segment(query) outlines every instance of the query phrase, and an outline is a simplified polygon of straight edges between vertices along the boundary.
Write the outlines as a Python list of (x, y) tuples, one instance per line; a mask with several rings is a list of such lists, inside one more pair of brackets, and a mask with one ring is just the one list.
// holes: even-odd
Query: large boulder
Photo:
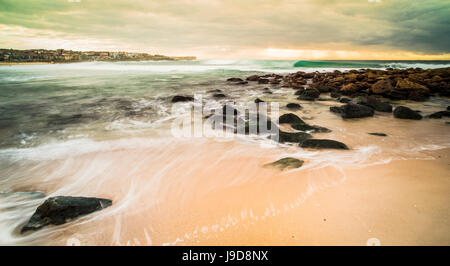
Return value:
[(350, 83), (345, 85), (340, 89), (341, 92), (345, 94), (349, 94), (354, 93), (360, 90), (360, 86), (357, 85), (359, 84), (354, 83)]
[(288, 157), (287, 158), (283, 158), (275, 162), (264, 165), (266, 167), (273, 167), (277, 168), (281, 170), (289, 169), (293, 169), (301, 167), (303, 165), (304, 161), (294, 158)]
[(371, 86), (371, 92), (375, 94), (383, 94), (392, 91), (393, 87), (391, 81), (387, 79), (383, 79), (385, 80), (380, 80)]
[(397, 106), (399, 107), (396, 107), (393, 113), (394, 115), (394, 117), (401, 119), (407, 119), (418, 120), (422, 119), (422, 116), (417, 112), (407, 107), (401, 106)]
[(337, 141), (326, 139), (308, 139), (299, 144), (303, 148), (307, 148), (326, 149), (337, 149), (348, 150), (349, 148), (343, 143)]
[(374, 115), (374, 110), (371, 108), (363, 105), (350, 103), (340, 107), (330, 107), (330, 111), (340, 114), (342, 118), (357, 118), (370, 117)]
[(21, 233), (24, 233), (28, 231), (36, 231), (48, 225), (60, 225), (70, 221), (82, 215), (85, 215), (108, 207), (112, 205), (112, 201), (108, 199), (79, 197), (58, 196), (49, 198), (38, 207), (26, 225), (21, 229)]

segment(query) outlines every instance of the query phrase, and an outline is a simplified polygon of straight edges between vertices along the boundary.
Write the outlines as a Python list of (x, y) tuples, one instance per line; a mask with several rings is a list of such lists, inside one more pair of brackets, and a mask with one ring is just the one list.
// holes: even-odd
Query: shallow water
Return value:
[[(211, 61), (181, 62), (87, 63), (59, 65), (0, 66), (0, 193), (0, 244), (74, 244), (128, 245), (203, 244), (213, 240), (220, 241), (221, 232), (241, 228), (241, 232), (247, 232), (258, 222), (287, 213), (293, 212), (316, 191), (341, 184), (346, 180), (348, 171), (403, 160), (436, 160), (437, 151), (450, 148), (450, 128), (445, 119), (427, 119), (416, 121), (394, 119), (391, 114), (377, 113), (374, 118), (343, 120), (329, 111), (329, 106), (340, 105), (334, 101), (305, 102), (296, 100), (292, 89), (271, 85), (252, 84), (241, 86), (227, 84), (226, 79), (230, 77), (245, 77), (255, 73), (270, 72), (284, 73), (299, 70), (292, 67), (293, 62), (277, 61), (263, 64), (253, 61)], [(171, 95), (191, 95), (196, 93), (213, 108), (222, 106), (227, 101), (243, 102), (252, 101), (257, 97), (267, 101), (280, 102), (280, 114), (291, 112), (283, 107), (287, 102), (299, 102), (304, 109), (294, 112), (309, 123), (330, 128), (332, 133), (313, 134), (315, 138), (328, 138), (344, 142), (350, 147), (349, 151), (322, 151), (302, 149), (292, 145), (281, 145), (259, 136), (236, 136), (232, 138), (173, 138), (170, 130), (173, 119), (187, 114), (182, 107), (189, 107), (190, 103), (182, 104), (177, 113), (172, 113)], [(46, 197), (57, 195), (103, 197), (113, 199), (113, 206), (61, 226), (50, 226), (32, 234), (21, 236), (17, 232)], [(433, 98), (424, 103), (404, 101), (394, 103), (408, 106), (426, 115), (445, 109), (450, 103), (449, 99)], [(302, 168), (282, 172), (261, 166), (287, 156), (295, 157), (306, 161)], [(229, 97), (221, 100), (214, 99), (209, 90), (221, 89)], [(385, 132), (389, 137), (370, 136), (369, 132)], [(264, 94), (264, 88), (269, 88), (273, 94)], [(13, 194), (20, 191), (45, 193), (27, 193)], [(270, 238), (262, 241), (270, 244)]]

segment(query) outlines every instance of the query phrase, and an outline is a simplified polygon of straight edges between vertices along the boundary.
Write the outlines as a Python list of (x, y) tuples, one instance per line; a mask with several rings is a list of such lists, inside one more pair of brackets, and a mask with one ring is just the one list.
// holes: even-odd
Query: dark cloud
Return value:
[[(306, 0), (302, 1), (286, 0), (167, 0), (156, 1), (126, 0), (83, 0), (79, 3), (71, 3), (66, 0), (0, 0), (0, 25), (17, 26), (34, 31), (39, 35), (41, 31), (54, 31), (54, 36), (71, 40), (95, 39), (101, 42), (116, 43), (117, 47), (124, 46), (139, 49), (153, 48), (165, 50), (188, 49), (192, 50), (201, 49), (212, 55), (220, 49), (263, 49), (271, 47), (297, 49), (328, 49), (335, 50), (372, 49), (376, 51), (394, 50), (428, 54), (450, 53), (450, 1), (430, 0), (383, 0), (375, 4), (365, 0)], [(12, 42), (19, 37), (7, 35), (2, 43)]]

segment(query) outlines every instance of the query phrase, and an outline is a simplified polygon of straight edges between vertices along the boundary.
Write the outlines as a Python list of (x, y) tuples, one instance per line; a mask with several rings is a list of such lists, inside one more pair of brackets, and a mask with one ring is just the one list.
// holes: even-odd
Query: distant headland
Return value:
[(0, 63), (13, 63), (11, 64), (20, 63), (66, 63), (77, 62), (100, 61), (145, 61), (149, 60), (154, 61), (168, 60), (168, 61), (191, 60), (195, 60), (196, 56), (168, 56), (155, 54), (155, 55), (144, 53), (119, 52), (101, 51), (76, 51), (61, 49), (54, 50), (38, 49), (21, 50), (13, 49), (0, 49)]

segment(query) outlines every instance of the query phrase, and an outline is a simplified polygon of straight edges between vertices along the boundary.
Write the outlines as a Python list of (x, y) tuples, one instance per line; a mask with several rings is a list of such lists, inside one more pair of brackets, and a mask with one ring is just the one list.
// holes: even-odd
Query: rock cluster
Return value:
[[(444, 96), (450, 96), (450, 68), (443, 68), (439, 69), (398, 69), (376, 70), (371, 69), (353, 70), (346, 72), (337, 71), (326, 73), (322, 73), (316, 72), (312, 73), (298, 72), (285, 76), (283, 80), (283, 86), (312, 92), (299, 92), (305, 99), (311, 99), (305, 95), (312, 95), (317, 98), (317, 94), (323, 93), (332, 92), (332, 97), (337, 98), (336, 96), (341, 94), (353, 97), (369, 95), (378, 95), (395, 100), (399, 100), (408, 99), (418, 101), (425, 101), (430, 95), (437, 94)], [(312, 82), (306, 89), (305, 86), (310, 78)]]

